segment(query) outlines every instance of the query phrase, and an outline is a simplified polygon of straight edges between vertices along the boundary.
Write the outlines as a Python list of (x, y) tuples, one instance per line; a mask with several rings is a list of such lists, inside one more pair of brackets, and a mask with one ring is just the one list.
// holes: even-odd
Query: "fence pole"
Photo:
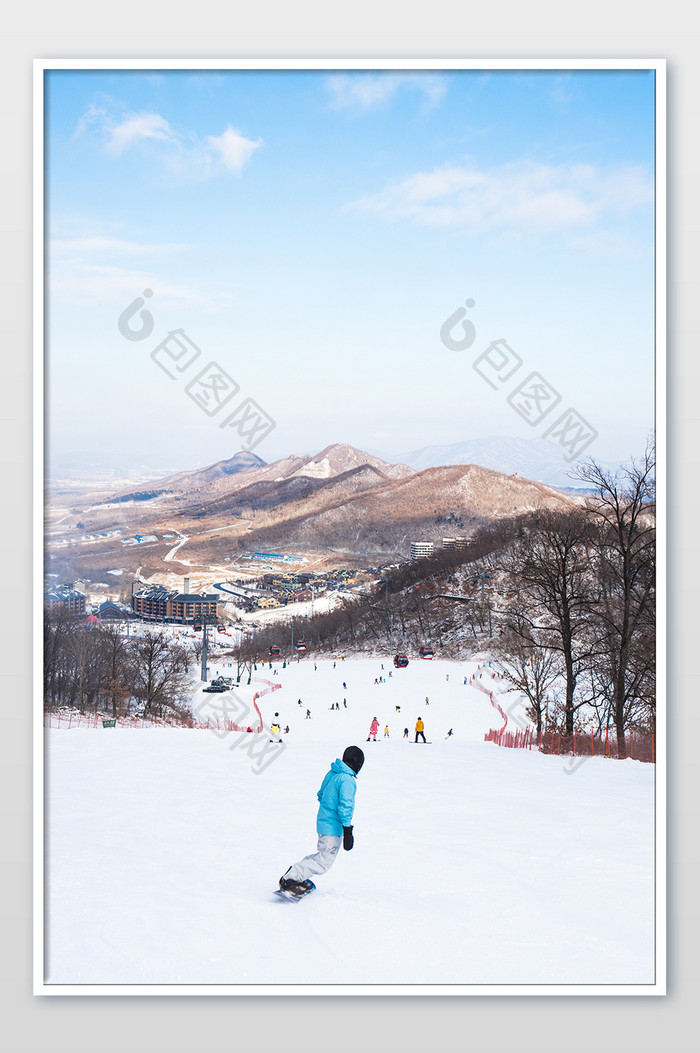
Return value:
[(592, 729), (591, 734), (591, 754), (593, 757), (594, 753), (594, 733)]
[(631, 729), (630, 734), (630, 758), (633, 759), (633, 732)]
[(652, 763), (655, 763), (654, 744), (654, 732), (652, 732), (651, 735), (651, 747), (652, 759)]

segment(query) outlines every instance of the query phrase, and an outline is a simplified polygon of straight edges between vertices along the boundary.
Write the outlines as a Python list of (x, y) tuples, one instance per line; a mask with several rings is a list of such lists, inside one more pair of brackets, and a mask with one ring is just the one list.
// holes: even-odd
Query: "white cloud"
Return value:
[(592, 165), (549, 165), (523, 161), (486, 169), (463, 165), (446, 165), (427, 172), (419, 172), (390, 185), (379, 194), (363, 197), (348, 207), (392, 219), (405, 219), (420, 225), (473, 232), (541, 233), (590, 229), (604, 216), (619, 219), (630, 211), (653, 201), (653, 181), (646, 169), (638, 166), (621, 166), (603, 171)]
[(394, 97), (401, 90), (413, 91), (423, 96), (426, 103), (433, 106), (440, 102), (446, 91), (446, 82), (444, 77), (429, 73), (369, 73), (361, 71), (351, 73), (331, 75), (326, 82), (326, 87), (331, 96), (331, 105), (335, 108), (345, 108), (365, 110), (379, 106)]
[(220, 159), (226, 169), (232, 172), (239, 172), (250, 159), (255, 150), (262, 146), (262, 139), (252, 140), (248, 139), (230, 125), (221, 136), (207, 136), (205, 141), (216, 158)]
[(229, 289), (220, 289), (191, 281), (175, 281), (157, 270), (122, 267), (90, 261), (64, 260), (53, 261), (47, 269), (46, 287), (51, 301), (56, 305), (84, 306), (109, 305), (118, 313), (146, 288), (153, 289), (154, 295), (149, 304), (150, 309), (197, 307), (211, 309), (226, 308), (233, 299)]
[(117, 99), (101, 95), (87, 109), (80, 119), (73, 135), (74, 139), (90, 131), (96, 131), (101, 135), (104, 149), (107, 154), (118, 157), (128, 150), (147, 144), (155, 145), (162, 153), (162, 159), (172, 171), (205, 179), (221, 173), (239, 173), (262, 144), (262, 139), (248, 139), (230, 124), (220, 136), (208, 135), (201, 139), (194, 133), (175, 129), (165, 117), (155, 112), (127, 112)]
[(109, 153), (119, 155), (128, 147), (137, 143), (150, 140), (168, 143), (177, 143), (178, 139), (168, 121), (159, 114), (143, 112), (129, 117), (110, 128), (106, 128), (109, 135), (104, 149)]
[(550, 92), (550, 97), (553, 103), (558, 107), (562, 109), (567, 109), (570, 103), (583, 96), (573, 77), (570, 73), (563, 73), (554, 77)]
[(78, 238), (64, 238), (52, 239), (49, 244), (49, 251), (55, 255), (78, 255), (94, 253), (105, 255), (115, 254), (138, 255), (161, 253), (169, 254), (188, 250), (190, 246), (184, 244), (170, 243), (155, 244), (141, 243), (118, 238), (99, 236), (89, 236)]

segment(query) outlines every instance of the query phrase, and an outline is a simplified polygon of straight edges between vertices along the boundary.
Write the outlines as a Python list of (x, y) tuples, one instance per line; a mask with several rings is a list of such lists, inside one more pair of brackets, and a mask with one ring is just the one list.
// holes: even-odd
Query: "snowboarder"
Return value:
[(389, 734), (389, 729), (388, 725), (385, 725), (384, 732), (384, 737), (390, 737)]
[(306, 718), (304, 719), (309, 719), (311, 718), (311, 714), (309, 709), (307, 709), (306, 712)]
[(420, 735), (424, 744), (426, 741), (424, 733), (424, 724), (420, 716), (417, 720), (415, 728), (415, 741), (417, 744), (419, 735)]
[(404, 733), (403, 737), (406, 738), (410, 737), (409, 736), (409, 730), (407, 726), (405, 729), (404, 727)]
[(284, 730), (284, 734), (288, 734), (290, 730), (289, 725), (287, 725)]
[(379, 725), (378, 721), (376, 717), (374, 717), (371, 723), (370, 728), (370, 732), (367, 741), (370, 741), (370, 738), (376, 742), (376, 736), (379, 729)]
[(272, 741), (282, 742), (281, 741), (280, 735), (281, 731), (279, 720), (279, 713), (275, 713), (275, 718), (270, 728), (272, 735), (276, 737), (269, 740)]
[(350, 746), (345, 749), (342, 758), (334, 761), (317, 794), (319, 805), (317, 816), (317, 851), (291, 866), (279, 880), (279, 890), (290, 897), (298, 898), (312, 891), (316, 887), (310, 879), (311, 875), (324, 874), (334, 863), (342, 841), (344, 850), (350, 851), (355, 843), (352, 823), (356, 790), (356, 778), (364, 763), (364, 753), (358, 746)]

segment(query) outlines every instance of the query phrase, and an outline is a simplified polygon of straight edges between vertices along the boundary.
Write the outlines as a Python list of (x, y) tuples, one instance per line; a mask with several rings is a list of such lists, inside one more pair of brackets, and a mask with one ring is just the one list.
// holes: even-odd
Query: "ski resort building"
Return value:
[(187, 624), (200, 621), (205, 617), (213, 620), (219, 617), (219, 594), (198, 594), (187, 591), (180, 593), (169, 590), (161, 585), (150, 585), (132, 593), (132, 607), (136, 615), (146, 620)]
[(443, 537), (442, 542), (442, 547), (445, 549), (450, 549), (461, 550), (466, 549), (470, 542), (470, 537), (466, 536), (459, 536), (457, 537)]
[(70, 584), (63, 584), (52, 587), (45, 594), (45, 602), (51, 612), (62, 610), (72, 614), (86, 615), (86, 594)]
[(423, 558), (433, 554), (434, 543), (430, 541), (411, 541), (410, 556), (411, 559)]
[(96, 612), (97, 616), (100, 620), (124, 620), (133, 617), (133, 612), (129, 609), (122, 606), (122, 605), (110, 600), (105, 600), (99, 607)]

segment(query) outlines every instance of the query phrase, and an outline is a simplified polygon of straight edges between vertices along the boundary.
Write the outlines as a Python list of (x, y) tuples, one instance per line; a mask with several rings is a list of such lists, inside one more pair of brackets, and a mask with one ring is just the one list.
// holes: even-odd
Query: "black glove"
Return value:
[(353, 828), (352, 826), (348, 826), (343, 828), (343, 848), (348, 851), (352, 850), (354, 843)]

